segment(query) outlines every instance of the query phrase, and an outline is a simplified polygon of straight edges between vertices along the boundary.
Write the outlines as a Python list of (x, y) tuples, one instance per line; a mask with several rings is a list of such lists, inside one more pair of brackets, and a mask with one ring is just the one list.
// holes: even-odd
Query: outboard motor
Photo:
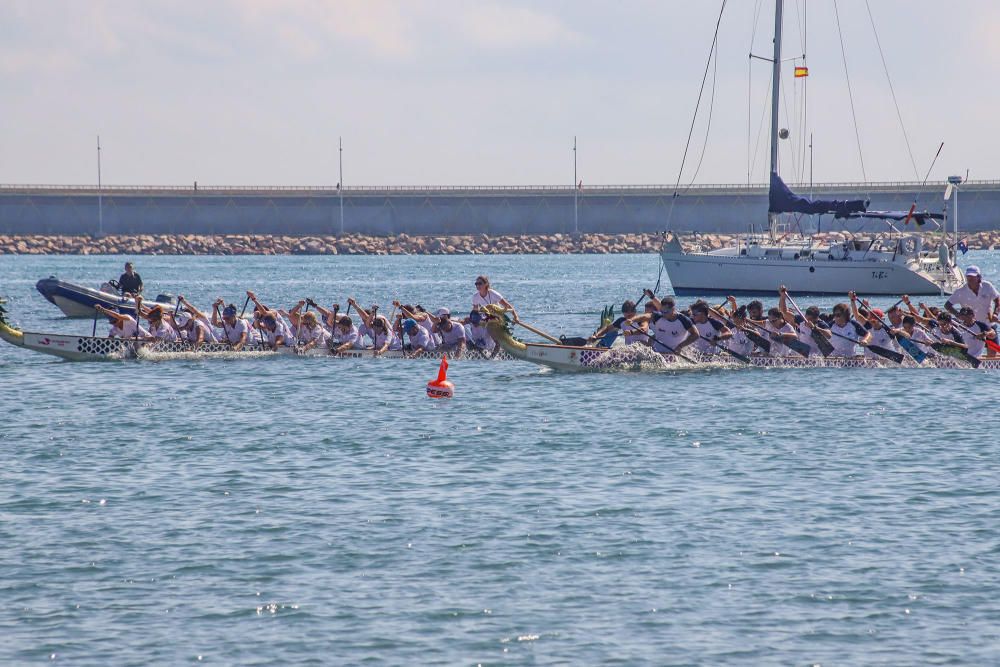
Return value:
[(176, 301), (174, 296), (169, 294), (162, 293), (157, 295), (155, 299), (156, 303), (174, 305)]

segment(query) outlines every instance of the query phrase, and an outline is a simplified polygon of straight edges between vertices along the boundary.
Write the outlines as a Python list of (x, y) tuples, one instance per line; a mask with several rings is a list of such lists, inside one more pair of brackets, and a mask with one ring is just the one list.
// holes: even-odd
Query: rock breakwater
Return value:
[[(502, 254), (596, 254), (657, 252), (663, 237), (659, 234), (589, 234), (573, 235), (555, 234), (522, 236), (406, 236), (379, 237), (358, 235), (297, 237), (287, 236), (226, 235), (149, 235), (93, 237), (89, 236), (54, 236), (50, 235), (0, 236), (0, 254), (71, 254), (80, 255), (103, 254), (128, 255), (278, 255), (301, 254), (315, 255)], [(731, 244), (735, 236), (723, 234), (686, 235), (684, 245), (686, 250), (715, 250)], [(1000, 231), (974, 233), (966, 238), (969, 248), (990, 249), (1000, 246)], [(846, 234), (833, 233), (816, 236), (817, 243), (844, 239)]]

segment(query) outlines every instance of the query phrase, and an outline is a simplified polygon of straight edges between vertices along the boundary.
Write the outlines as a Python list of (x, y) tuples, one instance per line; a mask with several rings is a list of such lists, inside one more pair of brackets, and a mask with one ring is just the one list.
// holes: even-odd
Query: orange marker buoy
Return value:
[(454, 395), (454, 386), (446, 377), (448, 365), (447, 358), (443, 356), (440, 364), (437, 378), (427, 383), (426, 392), (428, 397), (433, 398), (452, 398)]

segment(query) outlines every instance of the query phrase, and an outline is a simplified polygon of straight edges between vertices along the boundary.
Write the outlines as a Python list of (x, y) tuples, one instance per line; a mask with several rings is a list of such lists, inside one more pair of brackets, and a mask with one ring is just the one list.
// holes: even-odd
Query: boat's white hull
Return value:
[[(246, 347), (239, 351), (234, 350), (226, 343), (212, 343), (194, 347), (180, 342), (149, 342), (125, 339), (23, 332), (0, 326), (0, 337), (12, 344), (33, 351), (75, 361), (105, 361), (131, 359), (165, 360), (198, 357), (212, 358), (292, 357), (296, 356), (326, 358), (371, 358), (375, 356), (372, 349), (352, 350), (335, 354), (323, 346), (304, 351), (298, 348), (283, 347), (275, 351), (255, 345)], [(510, 356), (500, 351), (494, 358), (475, 349), (468, 349), (460, 358), (449, 352), (447, 357), (478, 360), (512, 360)], [(398, 359), (409, 357), (409, 353), (398, 351), (388, 351), (379, 358)], [(413, 358), (440, 359), (445, 353), (433, 351), (419, 353)]]
[(925, 271), (917, 271), (905, 264), (876, 260), (818, 260), (763, 258), (697, 253), (672, 252), (665, 249), (661, 254), (665, 271), (676, 295), (729, 294), (774, 294), (780, 285), (786, 285), (791, 292), (799, 294), (829, 294), (844, 295), (851, 290), (864, 295), (908, 295), (950, 294), (956, 285), (961, 285), (961, 277), (957, 269), (947, 273), (932, 274)]
[[(945, 356), (938, 355), (919, 364), (907, 356), (901, 365), (888, 360), (863, 357), (812, 357), (790, 356), (786, 357), (750, 356), (750, 363), (745, 363), (727, 355), (701, 355), (690, 349), (684, 351), (685, 360), (669, 354), (658, 355), (647, 348), (639, 348), (631, 355), (628, 348), (601, 349), (527, 343), (522, 350), (501, 343), (503, 349), (517, 359), (559, 370), (573, 372), (619, 370), (628, 369), (641, 370), (693, 369), (700, 368), (870, 368), (936, 368), (953, 369), (972, 368), (968, 363)], [(981, 359), (980, 370), (1000, 370), (1000, 358)]]

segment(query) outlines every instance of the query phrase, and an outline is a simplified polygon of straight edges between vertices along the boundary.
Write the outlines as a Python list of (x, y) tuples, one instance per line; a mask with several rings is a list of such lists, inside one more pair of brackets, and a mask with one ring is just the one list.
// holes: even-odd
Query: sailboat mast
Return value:
[[(770, 168), (772, 173), (778, 173), (778, 138), (781, 62), (782, 27), (783, 0), (775, 0), (775, 17), (774, 40), (772, 71), (771, 129), (770, 138)], [(774, 229), (774, 223), (777, 218), (777, 214), (769, 213), (769, 229), (773, 235)]]

